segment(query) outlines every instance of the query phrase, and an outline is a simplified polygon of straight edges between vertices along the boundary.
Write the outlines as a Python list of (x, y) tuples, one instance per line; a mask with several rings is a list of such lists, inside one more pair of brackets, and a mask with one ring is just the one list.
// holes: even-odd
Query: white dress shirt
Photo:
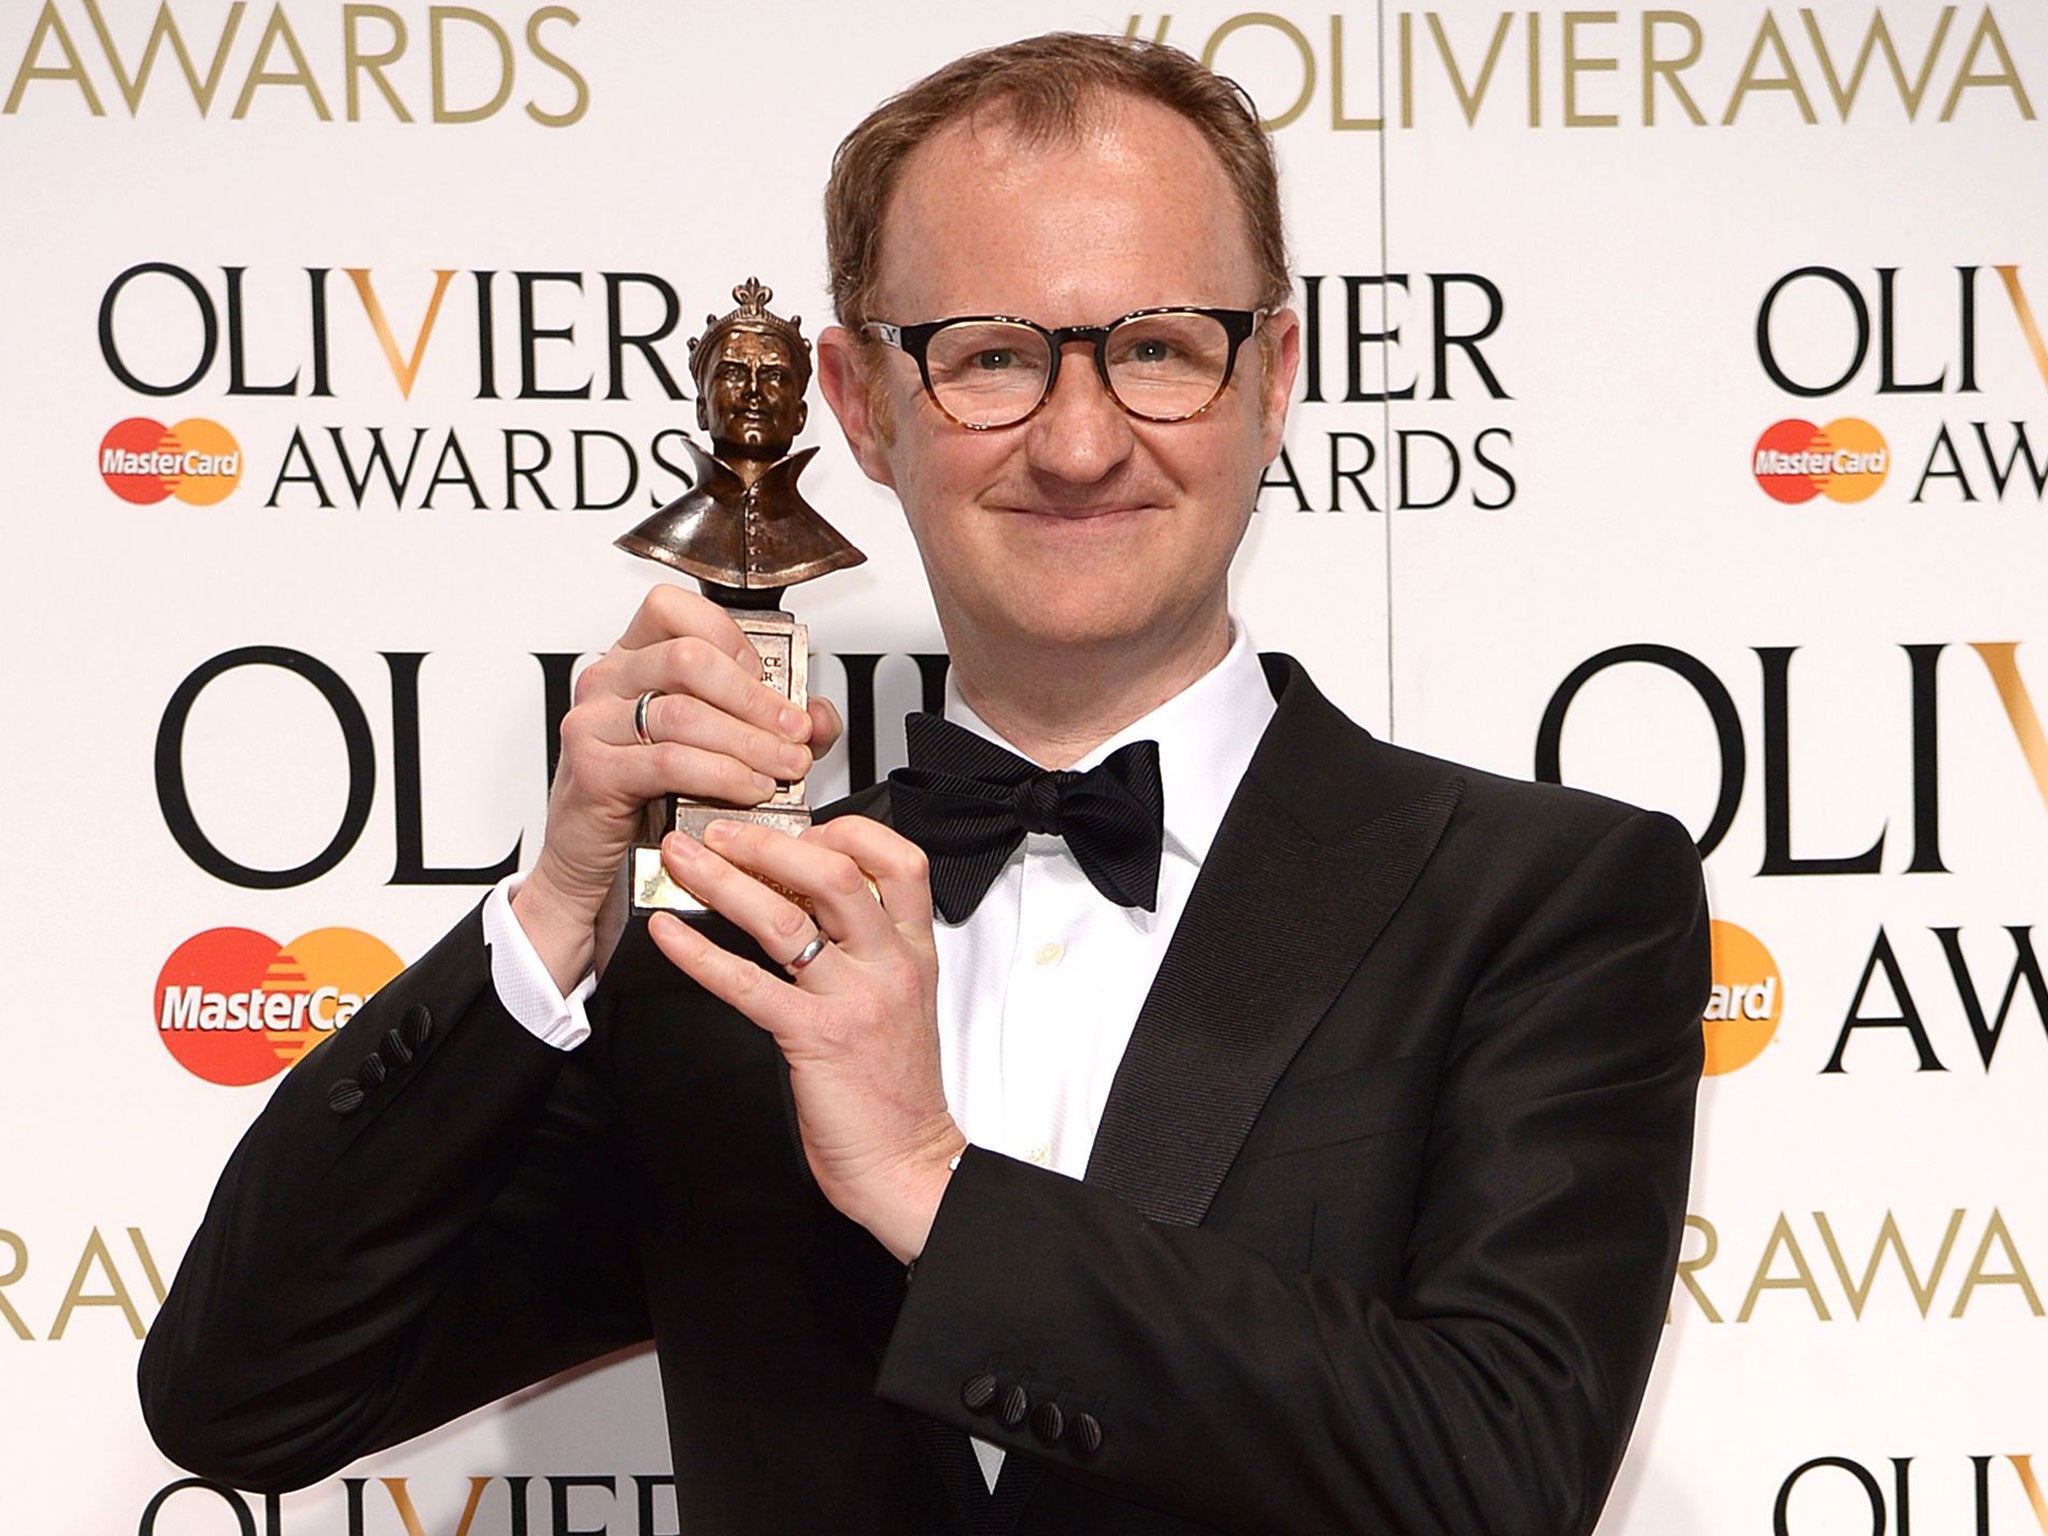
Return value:
[[(1235, 623), (1226, 657), (1189, 687), (1090, 752), (1073, 766), (1086, 771), (1129, 742), (1150, 739), (1158, 743), (1164, 807), (1164, 836), (1155, 911), (1120, 907), (1095, 891), (1059, 836), (1027, 833), (972, 915), (958, 925), (937, 920), (938, 1018), (944, 1091), (950, 1113), (971, 1143), (1080, 1179), (1086, 1167), (1112, 1083), (1137, 1018), (1227, 807), (1276, 708), (1262, 669), (1241, 624)], [(492, 890), (482, 912), (495, 989), (507, 1011), (538, 1038), (565, 1050), (582, 1043), (590, 1033), (584, 1005), (595, 984), (589, 977), (564, 998), (510, 910), (517, 875)], [(947, 718), (1016, 752), (969, 708), (949, 680)], [(1004, 1452), (977, 1439), (973, 1444), (987, 1483), (993, 1488)]]

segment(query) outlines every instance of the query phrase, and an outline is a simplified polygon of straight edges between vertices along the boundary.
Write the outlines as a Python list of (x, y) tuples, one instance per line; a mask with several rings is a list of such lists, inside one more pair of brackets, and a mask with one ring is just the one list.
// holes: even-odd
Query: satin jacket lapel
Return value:
[(1117, 1073), (1085, 1178), (1118, 1194), (1155, 1221), (1199, 1224), (1273, 1086), (1407, 894), (1435, 847), (1462, 787), (1448, 772), (1421, 773), (1380, 746), (1326, 701), (1291, 657), (1264, 657), (1280, 705), (1210, 850)]

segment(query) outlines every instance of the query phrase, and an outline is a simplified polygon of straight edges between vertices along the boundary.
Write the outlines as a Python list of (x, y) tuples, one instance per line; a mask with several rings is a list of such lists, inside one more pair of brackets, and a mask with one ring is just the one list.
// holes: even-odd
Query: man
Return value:
[[(913, 728), (914, 771), (796, 840), (734, 824), (664, 848), (671, 875), (732, 920), (731, 949), (658, 917), (655, 941), (707, 996), (675, 1010), (589, 991), (592, 920), (647, 798), (670, 788), (752, 804), (804, 769), (836, 721), (779, 706), (716, 608), (660, 589), (578, 688), (537, 867), (388, 988), (280, 1090), (229, 1169), (143, 1357), (144, 1405), (172, 1456), (252, 1487), (293, 1486), (564, 1366), (651, 1333), (658, 1343), (684, 1530), (1581, 1532), (1592, 1527), (1629, 1431), (1659, 1330), (1682, 1218), (1707, 964), (1697, 858), (1675, 823), (1587, 796), (1501, 781), (1375, 743), (1326, 704), (1292, 661), (1253, 658), (1227, 613), (1226, 571), (1281, 433), (1298, 356), (1269, 147), (1234, 90), (1166, 48), (1056, 36), (959, 61), (880, 109), (841, 146), (827, 203), (837, 327), (819, 336), (819, 379), (862, 468), (903, 501), (954, 657), (950, 709), (970, 734)], [(1133, 824), (1159, 830), (1156, 871), (1125, 837)], [(1008, 830), (976, 844), (989, 801), (1010, 807)], [(807, 913), (745, 872), (808, 896)]]

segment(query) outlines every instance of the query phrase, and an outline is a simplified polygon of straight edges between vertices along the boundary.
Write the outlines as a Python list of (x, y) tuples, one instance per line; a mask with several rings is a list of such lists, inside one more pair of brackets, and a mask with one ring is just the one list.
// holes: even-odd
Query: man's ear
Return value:
[(888, 452), (892, 437), (886, 417), (886, 403), (874, 398), (879, 383), (868, 378), (866, 349), (860, 337), (843, 327), (833, 326), (824, 330), (816, 339), (817, 375), (826, 401), (836, 417), (859, 466), (872, 481), (894, 488), (894, 475)]
[(1278, 455), (1282, 445), (1291, 395), (1299, 365), (1302, 336), (1298, 315), (1290, 308), (1284, 308), (1265, 321), (1265, 334), (1258, 342), (1262, 362), (1261, 383), (1262, 395), (1263, 461), (1269, 465)]

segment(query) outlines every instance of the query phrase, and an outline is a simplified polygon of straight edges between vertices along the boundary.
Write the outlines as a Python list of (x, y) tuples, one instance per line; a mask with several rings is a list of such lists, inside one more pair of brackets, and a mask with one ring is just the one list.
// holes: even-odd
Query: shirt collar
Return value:
[[(1222, 660), (1192, 684), (1084, 755), (1073, 766), (1077, 771), (1094, 767), (1120, 747), (1148, 738), (1158, 743), (1164, 807), (1165, 848), (1199, 865), (1205, 858), (1229, 804), (1277, 707), (1243, 623), (1232, 617), (1232, 640)], [(944, 714), (950, 720), (1024, 757), (1019, 750), (973, 712), (949, 675)]]

